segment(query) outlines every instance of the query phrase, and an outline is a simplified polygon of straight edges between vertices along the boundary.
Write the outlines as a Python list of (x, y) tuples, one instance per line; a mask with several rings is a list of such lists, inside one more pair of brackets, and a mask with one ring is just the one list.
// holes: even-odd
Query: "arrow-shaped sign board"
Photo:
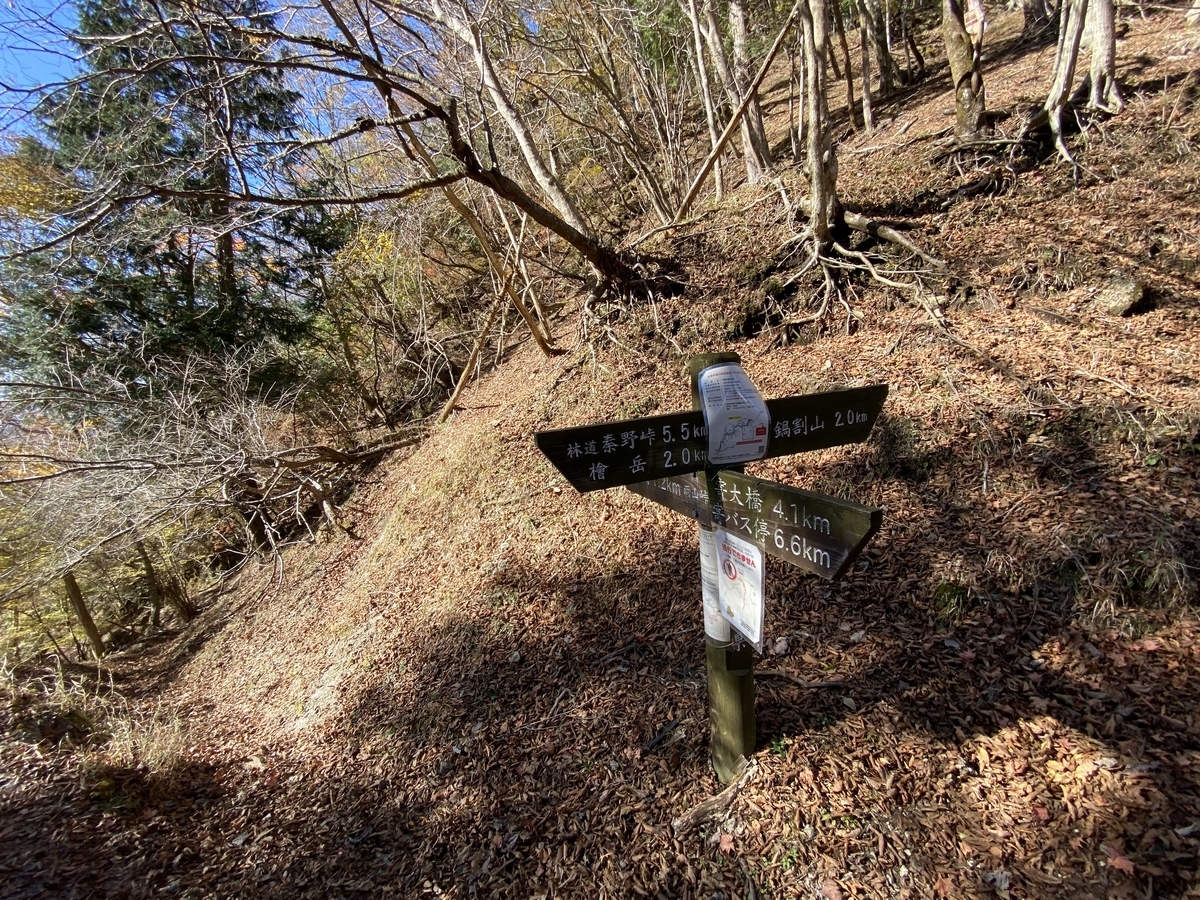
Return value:
[(719, 496), (719, 502), (713, 503), (703, 475), (689, 474), (630, 485), (627, 489), (697, 520), (703, 525), (721, 528), (806, 571), (831, 580), (843, 573), (882, 526), (882, 510), (754, 478), (727, 469), (714, 474), (713, 498)]
[[(665, 478), (703, 470), (706, 465), (709, 441), (702, 412), (698, 410), (652, 417), (538, 432), (535, 437), (539, 449), (578, 491), (585, 492)], [(887, 384), (862, 387), (765, 401), (770, 415), (766, 458), (827, 448), (866, 440), (887, 398)]]

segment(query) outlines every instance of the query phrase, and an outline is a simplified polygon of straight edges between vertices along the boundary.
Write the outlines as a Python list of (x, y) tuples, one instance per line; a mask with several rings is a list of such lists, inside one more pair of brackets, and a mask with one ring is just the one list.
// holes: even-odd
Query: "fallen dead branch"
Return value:
[(698, 804), (672, 821), (672, 831), (677, 838), (687, 835), (704, 822), (722, 814), (728, 809), (744, 786), (753, 778), (757, 771), (757, 762), (753, 760), (748, 762), (741, 757), (732, 782), (718, 794)]
[(807, 681), (794, 674), (782, 669), (760, 669), (755, 672), (756, 676), (782, 678), (805, 689), (821, 689), (846, 686), (848, 682), (840, 680), (816, 681), (818, 682)]

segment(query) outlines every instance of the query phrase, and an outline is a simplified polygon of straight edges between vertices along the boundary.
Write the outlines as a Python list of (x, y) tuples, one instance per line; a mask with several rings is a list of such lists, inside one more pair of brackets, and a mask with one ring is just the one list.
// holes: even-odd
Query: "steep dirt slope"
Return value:
[[(858, 279), (847, 296), (854, 332), (781, 327), (770, 300), (798, 263), (781, 250), (791, 231), (778, 193), (740, 193), (740, 207), (711, 210), (655, 248), (683, 258), (691, 278), (683, 297), (628, 313), (566, 356), (549, 361), (525, 344), (465, 396), (460, 410), (419, 449), (376, 469), (345, 509), (362, 541), (334, 535), (243, 572), (225, 596), (175, 641), (112, 664), (131, 689), (129, 733), (87, 756), (5, 744), (0, 896), (444, 897), (1190, 896), (1200, 881), (1200, 657), (1191, 610), (1200, 562), (1200, 443), (1197, 167), (1189, 150), (1200, 125), (1197, 62), (1168, 54), (1180, 17), (1134, 20), (1121, 53), (1131, 108), (1090, 135), (1078, 188), (1063, 164), (1012, 174), (996, 191), (945, 202), (995, 164), (969, 170), (930, 163), (949, 99), (939, 84), (908, 100), (890, 125), (843, 147), (842, 186), (849, 204), (910, 220), (913, 238), (950, 262), (950, 276), (933, 278), (952, 337), (906, 298)], [(765, 396), (885, 381), (892, 393), (869, 443), (753, 465), (751, 473), (886, 508), (884, 528), (847, 578), (831, 585), (769, 563), (767, 632), (790, 647), (760, 667), (835, 686), (813, 689), (773, 674), (759, 677), (759, 770), (723, 819), (684, 839), (672, 835), (670, 821), (719, 789), (710, 771), (695, 525), (622, 489), (578, 497), (534, 449), (534, 430), (687, 408), (686, 361), (692, 352), (734, 348)], [(1013, 112), (1038, 92), (1050, 50), (1031, 48), (996, 60), (991, 108)], [(1148, 283), (1148, 299), (1128, 318), (1106, 313), (1100, 291), (1117, 266)], [(795, 173), (784, 173), (784, 194), (798, 196)]]

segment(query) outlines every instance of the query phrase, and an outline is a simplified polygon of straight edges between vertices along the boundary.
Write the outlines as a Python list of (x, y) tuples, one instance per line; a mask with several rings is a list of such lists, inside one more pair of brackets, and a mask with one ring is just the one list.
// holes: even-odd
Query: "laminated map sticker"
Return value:
[(713, 366), (705, 369), (699, 374), (698, 383), (704, 417), (708, 432), (708, 466), (728, 465), (760, 459), (766, 455), (770, 421), (770, 416), (765, 402), (741, 366), (731, 363)]
[(718, 568), (718, 582), (720, 611), (723, 617), (761, 653), (764, 615), (763, 588), (764, 582), (764, 560), (762, 551), (756, 546), (718, 527), (715, 531)]
[(728, 644), (731, 638), (730, 627), (722, 614), (719, 599), (719, 579), (715, 532), (708, 528), (699, 528), (699, 538), (704, 622), (706, 638), (718, 644)]

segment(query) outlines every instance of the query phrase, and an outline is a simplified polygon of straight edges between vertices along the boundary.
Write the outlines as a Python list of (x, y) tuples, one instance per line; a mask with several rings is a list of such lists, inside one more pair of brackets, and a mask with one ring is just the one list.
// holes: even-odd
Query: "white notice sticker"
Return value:
[(740, 365), (729, 363), (706, 368), (699, 375), (698, 383), (705, 423), (708, 430), (708, 464), (712, 466), (735, 464), (762, 458), (766, 454), (770, 419), (765, 402)]
[(715, 529), (718, 561), (718, 578), (720, 610), (725, 619), (761, 653), (764, 615), (763, 589), (764, 579), (764, 556), (759, 548), (722, 529)]
[(718, 564), (715, 536), (715, 532), (711, 528), (699, 527), (699, 534), (702, 592), (705, 631), (706, 637), (719, 644), (727, 644), (731, 638), (730, 627), (722, 614), (719, 599), (719, 587)]

